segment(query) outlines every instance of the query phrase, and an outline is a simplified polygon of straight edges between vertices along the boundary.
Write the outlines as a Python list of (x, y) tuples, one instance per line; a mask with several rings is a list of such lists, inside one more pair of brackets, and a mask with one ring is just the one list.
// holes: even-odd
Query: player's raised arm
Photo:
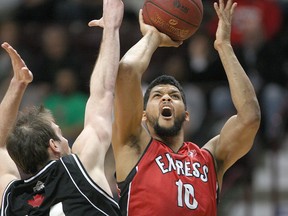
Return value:
[[(150, 137), (143, 129), (141, 124), (143, 111), (143, 98), (141, 86), (141, 82), (142, 76), (146, 70), (154, 53), (158, 47), (177, 47), (181, 45), (183, 41), (178, 41), (178, 42), (171, 40), (171, 38), (164, 34), (159, 32), (155, 27), (144, 23), (142, 13), (142, 10), (139, 11), (139, 19), (140, 29), (143, 36), (134, 46), (130, 48), (120, 61), (119, 70), (116, 84), (115, 101), (115, 120), (113, 126), (113, 135), (112, 142), (115, 159), (120, 161), (115, 166), (124, 166), (118, 169), (125, 170), (123, 177), (120, 171), (117, 174), (117, 180), (123, 180), (138, 160), (141, 153), (149, 141)], [(131, 159), (132, 163), (125, 164), (120, 162), (128, 156), (127, 153)], [(135, 143), (134, 137), (137, 141), (139, 136), (144, 136), (145, 141), (140, 143)], [(137, 152), (136, 154), (128, 152), (132, 150)], [(135, 150), (140, 147), (141, 151)]]
[(6, 93), (2, 101), (1, 100), (0, 111), (1, 120), (0, 123), (0, 156), (1, 160), (0, 169), (0, 193), (1, 199), (4, 190), (7, 185), (10, 181), (15, 179), (20, 178), (19, 173), (16, 166), (10, 157), (7, 151), (6, 146), (6, 141), (9, 134), (15, 123), (17, 116), (19, 107), (24, 93), (29, 83), (33, 80), (33, 76), (15, 49), (6, 42), (2, 44), (2, 48), (4, 48), (9, 55), (11, 59), (13, 70), (13, 75)]
[(218, 28), (216, 34), (216, 39), (214, 43), (214, 47), (218, 52), (225, 70), (228, 80), (233, 103), (237, 111), (236, 115), (232, 116), (225, 124), (220, 133), (220, 135), (211, 140), (206, 146), (212, 153), (218, 163), (218, 178), (221, 182), (224, 172), (230, 167), (239, 159), (245, 155), (251, 148), (260, 125), (260, 109), (254, 89), (248, 77), (239, 62), (234, 52), (230, 42), (231, 24), (232, 16), (237, 4), (230, 0), (225, 5), (223, 0), (219, 0), (219, 4), (214, 2), (214, 7), (219, 18)]
[(84, 130), (77, 139), (74, 144), (72, 149), (79, 157), (91, 178), (103, 188), (110, 192), (109, 186), (106, 182), (98, 179), (105, 179), (104, 166), (104, 159), (111, 142), (112, 126), (112, 115), (114, 95), (114, 89), (120, 58), (120, 48), (119, 31), (123, 17), (124, 7), (122, 0), (103, 0), (103, 17), (98, 20), (94, 20), (89, 23), (89, 26), (98, 26), (103, 27), (103, 31), (102, 40), (98, 57), (90, 81), (90, 96), (86, 105)]

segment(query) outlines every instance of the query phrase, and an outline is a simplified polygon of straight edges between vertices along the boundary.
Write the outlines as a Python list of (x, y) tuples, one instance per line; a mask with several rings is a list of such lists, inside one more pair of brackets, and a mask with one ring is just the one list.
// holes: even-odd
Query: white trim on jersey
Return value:
[(73, 154), (72, 155), (74, 158), (77, 164), (83, 175), (90, 184), (92, 186), (100, 193), (103, 195), (117, 206), (118, 206), (118, 203), (109, 195), (104, 191), (102, 190), (104, 189), (98, 188), (100, 187), (93, 182), (91, 180), (87, 175), (83, 168), (83, 167), (80, 162), (78, 158)]
[[(61, 161), (70, 178), (74, 185), (77, 189), (88, 202), (96, 209), (105, 215), (110, 216), (102, 210), (100, 209), (95, 205), (93, 203), (80, 189), (74, 180), (70, 172), (66, 166), (66, 165), (63, 160), (64, 159), (60, 158)], [(77, 165), (79, 166), (78, 163)]]
[(127, 200), (127, 206), (126, 213), (127, 211), (127, 216), (129, 215), (129, 208), (130, 200), (130, 196), (131, 192), (130, 194), (131, 190), (132, 182), (129, 183), (129, 188)]
[(36, 178), (48, 169), (52, 164), (56, 163), (55, 159), (54, 161), (51, 161), (45, 166), (35, 175), (25, 180), (24, 179), (24, 183), (27, 183), (31, 181)]
[(16, 181), (18, 180), (12, 180), (7, 186), (5, 190), (4, 191), (2, 201), (1, 216), (7, 215), (5, 214), (4, 214), (8, 208), (9, 204), (9, 199), (8, 199), (10, 195), (10, 193), (7, 194), (7, 205), (5, 209), (3, 209), (4, 205), (5, 198), (4, 194), (5, 195), (9, 187)]

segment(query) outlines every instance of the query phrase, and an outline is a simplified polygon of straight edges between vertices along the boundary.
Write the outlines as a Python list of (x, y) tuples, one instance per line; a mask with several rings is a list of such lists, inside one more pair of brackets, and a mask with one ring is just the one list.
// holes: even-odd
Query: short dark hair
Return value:
[(60, 139), (56, 134), (51, 124), (54, 122), (54, 119), (51, 112), (42, 106), (38, 107), (32, 107), (24, 111), (19, 113), (16, 124), (15, 125), (7, 140), (7, 149), (10, 156), (18, 167), (26, 174), (36, 174), (38, 170), (42, 167), (48, 162), (49, 158), (48, 150), (49, 144), (49, 140), (52, 139), (59, 141)]
[(164, 84), (164, 85), (167, 84), (175, 86), (180, 92), (183, 102), (185, 106), (185, 111), (187, 108), (186, 99), (184, 91), (182, 87), (178, 81), (172, 76), (166, 75), (161, 75), (152, 81), (147, 88), (145, 93), (144, 96), (144, 110), (146, 110), (148, 99), (149, 99), (152, 88), (153, 88), (156, 86)]

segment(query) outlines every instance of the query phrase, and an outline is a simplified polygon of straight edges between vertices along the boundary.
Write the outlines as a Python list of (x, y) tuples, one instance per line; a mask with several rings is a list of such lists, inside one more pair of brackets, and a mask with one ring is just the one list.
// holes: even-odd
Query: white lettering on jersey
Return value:
[(191, 161), (186, 161), (176, 160), (172, 158), (170, 154), (166, 153), (164, 157), (160, 155), (161, 156), (156, 157), (155, 161), (158, 166), (163, 174), (165, 174), (171, 172), (176, 171), (177, 175), (181, 176), (182, 175), (189, 177), (191, 177), (200, 178), (203, 182), (207, 182), (208, 180), (208, 174), (209, 170), (207, 166), (207, 165), (197, 162), (191, 163)]
[(159, 160), (163, 159), (162, 158), (162, 156), (160, 156), (155, 159), (155, 160), (161, 170), (163, 174), (167, 173), (169, 170), (168, 169), (164, 169), (165, 164)]

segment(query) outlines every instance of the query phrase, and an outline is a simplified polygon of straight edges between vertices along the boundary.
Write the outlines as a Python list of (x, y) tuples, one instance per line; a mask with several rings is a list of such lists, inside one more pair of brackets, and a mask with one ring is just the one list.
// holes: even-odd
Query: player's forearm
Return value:
[(152, 31), (150, 31), (145, 34), (142, 38), (142, 39), (137, 42), (124, 56), (121, 60), (120, 63), (120, 68), (124, 68), (125, 70), (136, 71), (142, 75), (146, 70), (149, 64), (154, 53), (158, 47), (160, 43), (160, 39), (159, 34)]
[(224, 67), (228, 80), (231, 94), (234, 105), (238, 112), (243, 112), (248, 113), (254, 115), (260, 115), (260, 110), (257, 99), (255, 91), (252, 84), (238, 60), (232, 48), (231, 44), (227, 43), (219, 45), (218, 49), (217, 49)]
[(100, 47), (100, 51), (93, 71), (90, 82), (91, 94), (94, 94), (98, 92), (111, 91), (113, 92), (117, 75), (120, 57), (120, 48), (119, 29), (114, 29), (106, 30), (104, 29), (102, 41)]
[(13, 79), (11, 81), (7, 91), (1, 103), (0, 108), (0, 114), (1, 118), (0, 125), (0, 147), (5, 147), (6, 140), (8, 135), (12, 128), (15, 122), (17, 117), (18, 111), (22, 98), (23, 95), (28, 84), (21, 82), (17, 81)]

